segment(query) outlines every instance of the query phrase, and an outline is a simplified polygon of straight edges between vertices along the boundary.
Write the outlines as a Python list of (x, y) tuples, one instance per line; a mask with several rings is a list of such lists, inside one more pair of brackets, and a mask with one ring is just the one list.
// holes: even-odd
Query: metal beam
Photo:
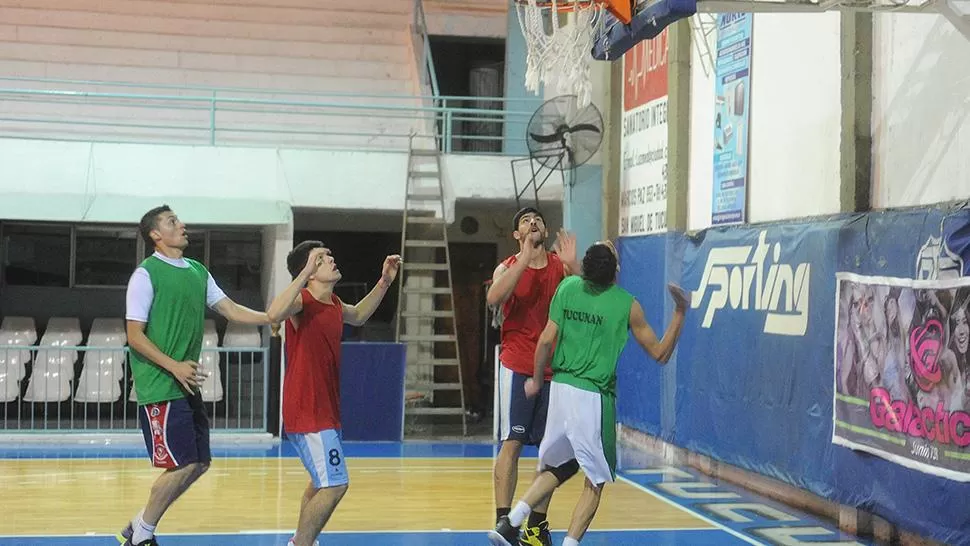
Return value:
[(863, 212), (871, 209), (872, 158), (872, 113), (873, 15), (869, 13), (846, 13), (841, 18), (841, 128), (840, 165), (840, 208), (842, 212)]
[[(970, 41), (970, 11), (960, 10), (956, 8), (957, 1), (953, 0), (939, 0), (936, 6), (937, 11), (946, 17), (963, 36)], [(963, 1), (958, 3), (965, 5), (970, 6), (970, 2)]]
[(667, 201), (666, 214), (666, 229), (686, 231), (688, 222), (688, 190), (690, 137), (691, 37), (691, 27), (688, 20), (680, 20), (668, 27), (668, 109), (667, 113), (668, 135), (667, 177), (666, 192)]
[(937, 11), (933, 1), (879, 4), (880, 3), (831, 0), (824, 0), (817, 2), (806, 0), (699, 0), (697, 4), (697, 11), (701, 13), (819, 13), (828, 11), (863, 12), (927, 13)]
[(622, 168), (622, 158), (621, 141), (624, 107), (622, 96), (624, 86), (622, 57), (611, 63), (609, 72), (610, 86), (610, 98), (607, 110), (606, 120), (603, 161), (603, 217), (602, 233), (604, 238), (615, 240), (619, 234), (620, 187)]

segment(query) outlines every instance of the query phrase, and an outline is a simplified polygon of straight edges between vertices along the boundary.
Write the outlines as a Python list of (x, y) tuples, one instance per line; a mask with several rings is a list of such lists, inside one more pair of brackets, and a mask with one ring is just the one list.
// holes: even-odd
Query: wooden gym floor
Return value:
[[(493, 524), (492, 468), (496, 447), (488, 444), (384, 444), (348, 443), (345, 448), (352, 485), (320, 539), (321, 545), (442, 546), (488, 544), (485, 533)], [(741, 544), (869, 544), (836, 532), (830, 524), (724, 484), (713, 484), (692, 471), (665, 467), (646, 455), (622, 448), (618, 481), (608, 487), (584, 545), (639, 545), (646, 544), (710, 546)], [(117, 545), (114, 536), (143, 505), (158, 470), (152, 469), (142, 447), (133, 444), (119, 447), (17, 446), (0, 448), (0, 545)], [(257, 448), (214, 448), (212, 469), (172, 507), (157, 529), (160, 544), (166, 546), (225, 544), (253, 546), (285, 545), (295, 527), (300, 499), (308, 477), (290, 444)], [(560, 543), (581, 487), (582, 479), (574, 479), (555, 493), (549, 515), (556, 545)], [(527, 450), (520, 464), (518, 497), (527, 487), (536, 466), (535, 449)]]

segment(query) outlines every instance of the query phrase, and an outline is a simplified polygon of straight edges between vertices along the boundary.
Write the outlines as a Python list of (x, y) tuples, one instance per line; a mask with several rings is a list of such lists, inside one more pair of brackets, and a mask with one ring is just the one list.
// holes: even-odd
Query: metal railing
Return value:
[(428, 82), (434, 97), (439, 97), (440, 93), (438, 84), (436, 71), (431, 50), (430, 37), (427, 31), (427, 21), (425, 13), (423, 9), (423, 0), (414, 0), (414, 25), (422, 37), (423, 46), (423, 50), (421, 66), (421, 83)]
[[(534, 114), (530, 111), (511, 112), (508, 105), (518, 103), (534, 103), (532, 99), (508, 99), (485, 96), (451, 97), (441, 95), (422, 0), (414, 0), (414, 26), (422, 39), (422, 57), (420, 63), (420, 81), (430, 87), (433, 97), (429, 104), (443, 109), (443, 115), (433, 121), (433, 126), (442, 150), (447, 153), (461, 152), (478, 153), (509, 153), (509, 149), (517, 151), (509, 155), (517, 155), (525, 146), (508, 146), (510, 140), (525, 144), (524, 127)], [(507, 125), (514, 123), (522, 129), (522, 136), (511, 136)]]
[[(399, 151), (407, 150), (409, 139), (413, 134), (432, 136), (423, 127), (430, 118), (439, 128), (437, 138), (442, 152), (461, 153), (472, 142), (490, 142), (491, 153), (503, 154), (509, 141), (525, 141), (525, 135), (505, 135), (506, 123), (526, 123), (533, 112), (513, 110), (515, 104), (527, 100), (486, 97), (317, 93), (259, 89), (153, 85), (101, 81), (0, 77), (0, 101), (6, 105), (0, 116), (0, 132), (4, 137), (96, 142), (178, 144), (221, 146), (256, 146)], [(488, 101), (502, 106), (499, 110), (465, 107), (471, 102)], [(483, 124), (497, 127), (484, 135), (474, 133)], [(426, 46), (428, 62), (433, 64)], [(489, 153), (476, 149), (473, 153)]]
[[(0, 349), (0, 432), (140, 432), (137, 400), (128, 363), (129, 347), (73, 346), (25, 346), (3, 345)], [(268, 375), (270, 356), (268, 347), (214, 347), (201, 350), (200, 365), (211, 374), (202, 386), (202, 398), (213, 432), (266, 432), (269, 408)]]

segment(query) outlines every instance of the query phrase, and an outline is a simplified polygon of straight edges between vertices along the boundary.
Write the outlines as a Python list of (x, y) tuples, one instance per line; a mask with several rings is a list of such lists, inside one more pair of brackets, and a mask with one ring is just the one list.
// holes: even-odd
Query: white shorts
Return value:
[(545, 433), (539, 449), (540, 468), (557, 467), (575, 458), (589, 480), (596, 485), (614, 482), (616, 458), (615, 405), (613, 400), (598, 393), (577, 388), (554, 380), (551, 385)]
[(342, 447), (340, 431), (329, 429), (313, 433), (306, 433), (288, 434), (312, 480), (314, 487), (319, 488), (333, 487), (347, 484), (349, 479)]

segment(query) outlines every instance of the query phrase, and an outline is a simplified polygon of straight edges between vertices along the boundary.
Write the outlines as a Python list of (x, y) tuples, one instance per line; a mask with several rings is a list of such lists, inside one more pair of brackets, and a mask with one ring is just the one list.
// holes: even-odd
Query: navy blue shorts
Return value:
[(545, 430), (549, 399), (550, 383), (545, 380), (538, 395), (529, 399), (525, 394), (524, 385), (529, 376), (515, 372), (503, 366), (500, 371), (500, 427), (501, 441), (512, 440), (521, 442), (525, 445), (539, 445), (544, 435)]
[(211, 459), (209, 436), (209, 421), (201, 401), (197, 396), (191, 399), (181, 399), (139, 406), (139, 418), (147, 450), (154, 467), (170, 469), (193, 463), (209, 463)]

